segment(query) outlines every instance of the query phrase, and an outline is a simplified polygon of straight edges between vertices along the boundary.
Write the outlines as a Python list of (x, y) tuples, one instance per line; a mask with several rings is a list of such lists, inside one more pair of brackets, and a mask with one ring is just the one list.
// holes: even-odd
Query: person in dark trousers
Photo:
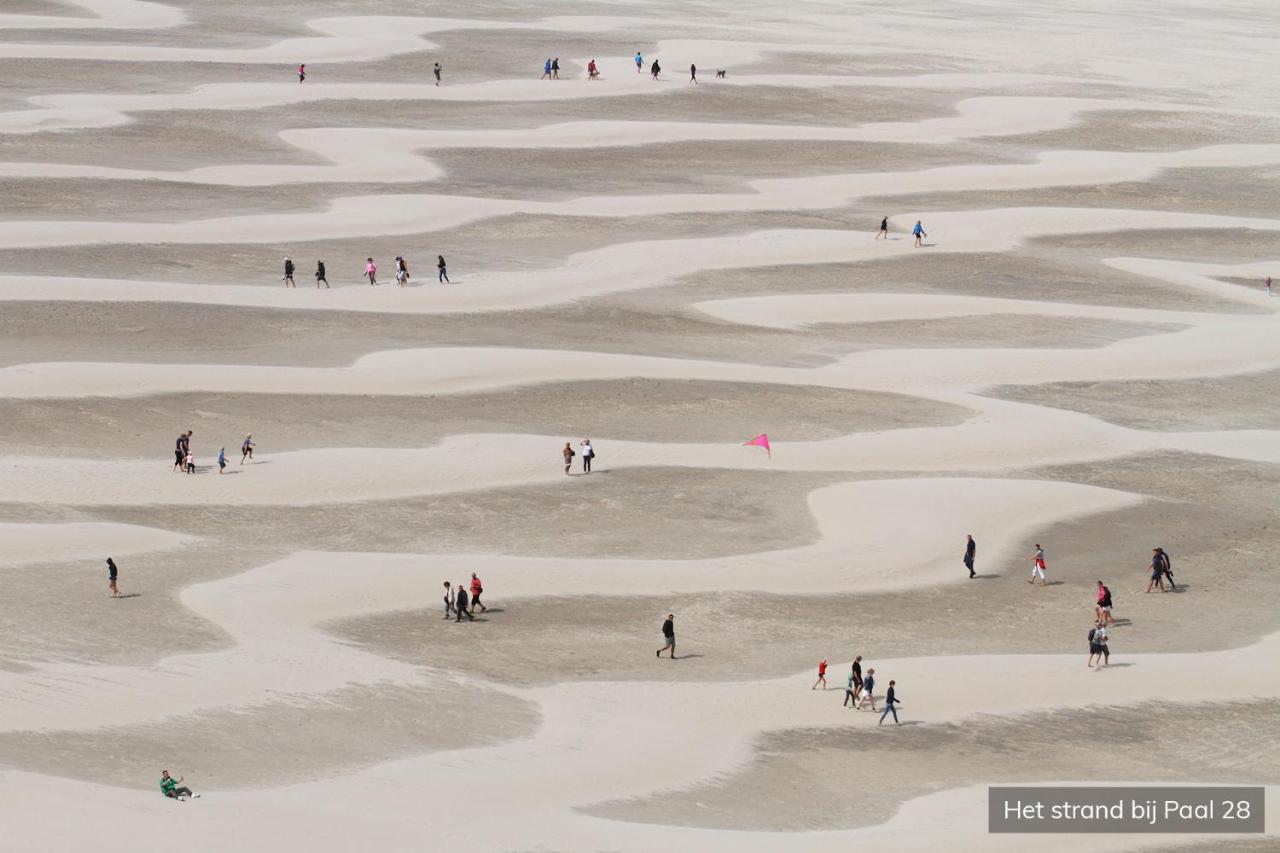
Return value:
[(191, 431), (190, 430), (177, 436), (175, 444), (175, 455), (174, 472), (178, 471), (183, 467), (190, 444)]
[(592, 462), (595, 456), (595, 452), (589, 439), (584, 439), (581, 443), (582, 451), (581, 451), (583, 467), (583, 474), (591, 474)]
[(696, 65), (691, 63), (690, 68), (690, 84), (697, 84), (696, 71)]
[(120, 596), (117, 584), (118, 576), (118, 569), (112, 558), (108, 557), (106, 561), (109, 579), (108, 586), (112, 598), (119, 598)]
[(855, 708), (858, 697), (863, 687), (863, 681), (861, 664), (862, 656), (858, 655), (854, 660), (851, 667), (851, 675), (853, 684), (854, 702)]
[(1168, 555), (1163, 549), (1158, 547), (1154, 550), (1160, 560), (1162, 573), (1164, 577), (1168, 582), (1170, 591), (1176, 591), (1177, 589), (1171, 567), (1171, 561)]
[(888, 222), (887, 217), (883, 217), (881, 222), (879, 231), (874, 239), (879, 239), (883, 237), (887, 240), (888, 232)]
[(655, 59), (650, 68), (652, 79), (656, 81), (658, 79), (661, 72), (661, 68), (659, 62)]
[(321, 259), (317, 264), (315, 275), (317, 290), (322, 282), (326, 288), (330, 287), (327, 278), (325, 264)]
[(435, 62), (433, 68), (433, 72), (435, 79), (435, 86), (440, 87), (442, 75), (442, 67), (440, 62)]
[(976, 553), (976, 543), (971, 534), (967, 538), (966, 548), (963, 560), (964, 565), (968, 570), (970, 579), (976, 577), (976, 573), (974, 568)]
[(854, 674), (852, 671), (848, 677), (844, 701), (841, 705), (848, 706), (852, 701), (856, 709), (855, 680)]
[(551, 72), (552, 76), (551, 79), (558, 80), (558, 76), (560, 68), (558, 56), (552, 61)]
[(880, 719), (878, 725), (882, 725), (886, 716), (892, 712), (896, 725), (900, 724), (897, 713), (896, 706), (899, 703), (896, 697), (895, 686), (896, 682), (891, 680), (886, 694), (884, 708)]
[(1155, 588), (1159, 588), (1162, 593), (1166, 591), (1163, 584), (1164, 570), (1163, 560), (1159, 548), (1155, 548), (1149, 565), (1150, 579), (1146, 592), (1149, 593)]
[(482, 613), (487, 611), (487, 607), (481, 603), (480, 597), (483, 592), (482, 582), (474, 571), (471, 575), (470, 587), (471, 603), (471, 613), (474, 614), (475, 607), (480, 607)]
[(669, 613), (666, 618), (662, 626), (662, 632), (664, 640), (664, 645), (656, 651), (656, 657), (660, 657), (663, 651), (669, 649), (670, 651), (670, 658), (674, 661), (675, 653), (674, 615)]
[(455, 608), (457, 615), (456, 622), (460, 622), (464, 614), (470, 621), (474, 621), (474, 617), (468, 609), (469, 603), (467, 590), (463, 584), (459, 583), (457, 586), (457, 590), (455, 602)]
[(162, 776), (159, 783), (162, 793), (167, 797), (181, 800), (187, 797), (197, 798), (201, 795), (192, 792), (188, 787), (180, 786), (180, 783), (184, 781), (184, 777), (181, 777), (177, 780), (173, 780), (167, 770), (162, 770)]
[(447, 264), (443, 255), (442, 254), (438, 256), (437, 268), (438, 266), (438, 282), (449, 283), (450, 281), (447, 272)]
[(300, 83), (304, 82), (306, 78), (306, 64), (300, 64), (297, 72)]
[(284, 260), (284, 273), (283, 280), (286, 287), (296, 287), (294, 276), (295, 266), (291, 259), (287, 257)]

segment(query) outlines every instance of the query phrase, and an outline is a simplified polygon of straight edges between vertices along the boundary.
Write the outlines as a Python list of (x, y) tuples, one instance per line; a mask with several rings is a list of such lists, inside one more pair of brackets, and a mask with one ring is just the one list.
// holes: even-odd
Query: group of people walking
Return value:
[[(395, 277), (398, 284), (405, 286), (410, 278), (408, 264), (404, 257), (397, 255), (395, 259)], [(290, 257), (284, 257), (284, 273), (282, 280), (285, 287), (296, 287), (295, 276), (296, 266)], [(378, 266), (372, 257), (367, 257), (361, 277), (367, 278), (370, 285), (377, 285)], [(317, 289), (321, 287), (329, 288), (325, 261), (318, 260), (314, 275)], [(447, 268), (447, 262), (442, 254), (437, 256), (438, 283), (450, 283)]]
[(474, 621), (475, 608), (479, 607), (481, 612), (486, 612), (488, 608), (481, 602), (481, 596), (483, 592), (483, 584), (474, 571), (471, 575), (469, 584), (460, 583), (455, 586), (449, 581), (443, 581), (444, 594), (443, 598), (444, 606), (443, 620), (447, 620), (452, 616), (456, 616), (456, 622), (461, 622), (464, 615), (470, 621)]
[[(580, 442), (582, 462), (582, 474), (591, 474), (593, 460), (596, 454), (592, 445), (590, 439), (584, 439)], [(564, 467), (565, 476), (570, 476), (573, 460), (578, 453), (573, 448), (571, 442), (566, 442), (562, 452)]]
[[(928, 237), (921, 220), (917, 220), (911, 231), (914, 247), (920, 247), (923, 245), (922, 240)], [(874, 239), (888, 239), (889, 227), (889, 222), (887, 216), (882, 218), (879, 228)]]
[[(187, 474), (193, 474), (197, 472), (195, 458), (191, 448), (192, 429), (179, 434), (175, 442), (175, 457), (173, 471), (177, 472), (184, 469)], [(240, 445), (242, 456), (240, 464), (254, 461), (255, 442), (251, 433), (245, 436)], [(219, 474), (223, 474), (228, 463), (224, 447), (220, 447), (216, 458)]]
[[(847, 679), (843, 706), (861, 710), (869, 703), (872, 712), (876, 712), (874, 691), (876, 682), (874, 667), (869, 667), (864, 675), (862, 667), (862, 655), (857, 655), (854, 659)], [(897, 711), (900, 704), (896, 694), (896, 681), (890, 680), (884, 699), (883, 710), (878, 724), (882, 724), (887, 716), (892, 714), (895, 724), (900, 724)], [(828, 661), (825, 657), (818, 663), (818, 678), (811, 690), (821, 686), (823, 690), (827, 690), (826, 673)]]

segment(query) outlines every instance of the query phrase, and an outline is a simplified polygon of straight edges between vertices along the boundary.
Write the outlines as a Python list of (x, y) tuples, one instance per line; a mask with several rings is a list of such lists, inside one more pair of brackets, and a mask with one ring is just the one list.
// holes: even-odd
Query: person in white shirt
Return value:
[(595, 454), (589, 439), (584, 439), (581, 443), (582, 450), (581, 452), (583, 467), (583, 473), (590, 473), (593, 458)]

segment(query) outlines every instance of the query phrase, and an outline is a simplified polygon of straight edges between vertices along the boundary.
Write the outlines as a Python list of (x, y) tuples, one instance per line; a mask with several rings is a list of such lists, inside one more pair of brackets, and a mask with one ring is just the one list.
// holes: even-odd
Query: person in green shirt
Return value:
[(180, 786), (180, 783), (184, 781), (184, 777), (180, 777), (176, 780), (172, 779), (168, 770), (162, 770), (162, 776), (159, 783), (162, 792), (166, 797), (184, 800), (188, 797), (196, 798), (200, 795), (191, 791), (188, 787)]

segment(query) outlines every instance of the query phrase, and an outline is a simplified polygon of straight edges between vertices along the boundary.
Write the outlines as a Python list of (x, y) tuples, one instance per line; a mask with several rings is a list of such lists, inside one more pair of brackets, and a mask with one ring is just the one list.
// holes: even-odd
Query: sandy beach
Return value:
[[(1256, 785), (1280, 792), (1280, 600), (1269, 559), (1280, 539), (1280, 303), (1263, 285), (1280, 271), (1280, 112), (1271, 93), (1280, 10), (1257, 0), (1063, 4), (978, 0), (906, 8), (859, 2), (436, 3), (395, 0), (8, 0), (0, 5), (0, 564), (10, 593), (0, 621), (0, 848), (129, 852), (162, 843), (192, 851), (849, 851), (1259, 851), (1280, 849), (1276, 817), (1258, 835), (989, 834), (989, 785)], [(855, 654), (876, 671), (876, 709), (894, 679), (901, 723), (840, 705)], [(1109, 667), (1086, 666), (1099, 579), (1113, 592)], [(442, 583), (467, 586), (481, 577), (484, 607), (445, 614)], [(1170, 553), (1178, 587), (1147, 594), (1153, 547)], [(181, 801), (160, 795), (162, 768), (202, 796)], [(655, 658), (665, 614), (675, 613), (675, 659)], [(1028, 585), (1036, 543), (1045, 547), (1048, 583)], [(175, 441), (189, 430), (190, 469), (174, 463)], [(975, 578), (962, 565), (967, 533), (978, 542)], [(119, 564), (118, 597), (108, 589), (107, 556)], [(824, 658), (829, 689), (809, 689)]]

